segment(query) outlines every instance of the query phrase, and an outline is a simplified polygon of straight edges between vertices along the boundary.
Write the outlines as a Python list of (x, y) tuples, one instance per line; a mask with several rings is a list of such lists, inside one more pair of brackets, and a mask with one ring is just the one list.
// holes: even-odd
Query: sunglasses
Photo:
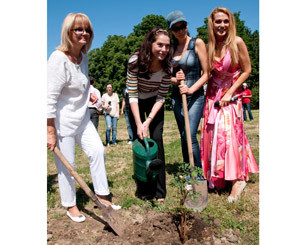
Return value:
[(89, 34), (92, 34), (92, 31), (90, 29), (86, 29), (79, 27), (81, 28), (77, 28), (70, 30), (73, 31), (77, 34), (83, 34), (84, 32), (84, 31)]
[(182, 23), (180, 26), (176, 26), (171, 28), (172, 31), (177, 32), (180, 30), (184, 29), (188, 26), (187, 25), (186, 23)]

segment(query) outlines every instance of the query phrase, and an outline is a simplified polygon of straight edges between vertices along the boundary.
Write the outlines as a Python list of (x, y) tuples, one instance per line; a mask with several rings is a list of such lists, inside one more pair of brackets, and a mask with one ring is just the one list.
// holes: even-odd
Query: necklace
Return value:
[(69, 52), (68, 55), (71, 61), (76, 64), (80, 64), (81, 61), (82, 59), (81, 51), (79, 55), (80, 56), (77, 56)]

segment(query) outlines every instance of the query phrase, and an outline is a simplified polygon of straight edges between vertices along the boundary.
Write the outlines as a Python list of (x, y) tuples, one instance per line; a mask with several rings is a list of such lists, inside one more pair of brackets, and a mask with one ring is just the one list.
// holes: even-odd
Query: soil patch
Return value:
[[(47, 220), (48, 226), (48, 244), (51, 245), (60, 244), (58, 245), (75, 244), (130, 244), (134, 245), (143, 244), (181, 244), (178, 230), (179, 218), (169, 213), (158, 213), (147, 207), (143, 208), (137, 206), (133, 206), (127, 210), (122, 210), (118, 211), (124, 219), (126, 226), (125, 235), (122, 237), (115, 235), (113, 231), (102, 222), (99, 215), (99, 210), (94, 208), (92, 205), (82, 210), (87, 219), (82, 223), (76, 223), (71, 221), (65, 214), (65, 209), (53, 209), (49, 211)], [(214, 244), (215, 236), (216, 235), (212, 226), (204, 222), (200, 215), (196, 213), (189, 216), (187, 224), (188, 229), (185, 244)]]

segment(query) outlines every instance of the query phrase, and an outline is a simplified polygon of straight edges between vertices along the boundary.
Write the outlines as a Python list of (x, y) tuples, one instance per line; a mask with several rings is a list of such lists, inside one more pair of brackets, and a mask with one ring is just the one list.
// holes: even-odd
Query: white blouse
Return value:
[(72, 63), (64, 53), (56, 49), (51, 55), (48, 60), (47, 69), (47, 80), (48, 84), (47, 89), (47, 118), (55, 118), (56, 134), (62, 136), (72, 136), (81, 132), (90, 120), (90, 114), (88, 108), (88, 104), (90, 96), (89, 91), (90, 84), (88, 74), (88, 60), (87, 55), (82, 53), (82, 62), (78, 65)]

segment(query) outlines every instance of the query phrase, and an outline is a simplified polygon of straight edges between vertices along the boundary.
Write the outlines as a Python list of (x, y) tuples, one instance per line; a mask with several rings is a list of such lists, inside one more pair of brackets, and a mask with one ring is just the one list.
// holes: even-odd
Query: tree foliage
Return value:
[(166, 29), (168, 28), (167, 22), (165, 18), (163, 16), (159, 15), (155, 15), (151, 14), (152, 15), (147, 15), (147, 16), (143, 18), (141, 23), (133, 27), (133, 35), (138, 36), (145, 36), (150, 29), (154, 27), (160, 27)]
[[(99, 89), (102, 94), (106, 92), (106, 83), (112, 83), (114, 92), (118, 93), (120, 96), (124, 87), (126, 86), (126, 82), (127, 62), (129, 58), (140, 45), (147, 32), (154, 27), (168, 28), (166, 19), (160, 15), (154, 15), (150, 14), (143, 18), (141, 22), (133, 27), (133, 31), (127, 37), (120, 35), (109, 35), (100, 49), (98, 48), (92, 50), (88, 53), (89, 59), (89, 74), (96, 79), (95, 87)], [(250, 86), (253, 96), (251, 102), (252, 108), (259, 108), (259, 32), (257, 31), (252, 32), (249, 28), (245, 26), (245, 22), (240, 19), (240, 11), (234, 14), (236, 20), (237, 34), (238, 35), (243, 38), (247, 46), (251, 60), (252, 70), (251, 74), (247, 81)], [(201, 37), (206, 44), (208, 41), (208, 32), (207, 30), (208, 18), (204, 18), (204, 25), (197, 28), (197, 37)], [(166, 99), (166, 109), (170, 109), (171, 105), (170, 92)]]

